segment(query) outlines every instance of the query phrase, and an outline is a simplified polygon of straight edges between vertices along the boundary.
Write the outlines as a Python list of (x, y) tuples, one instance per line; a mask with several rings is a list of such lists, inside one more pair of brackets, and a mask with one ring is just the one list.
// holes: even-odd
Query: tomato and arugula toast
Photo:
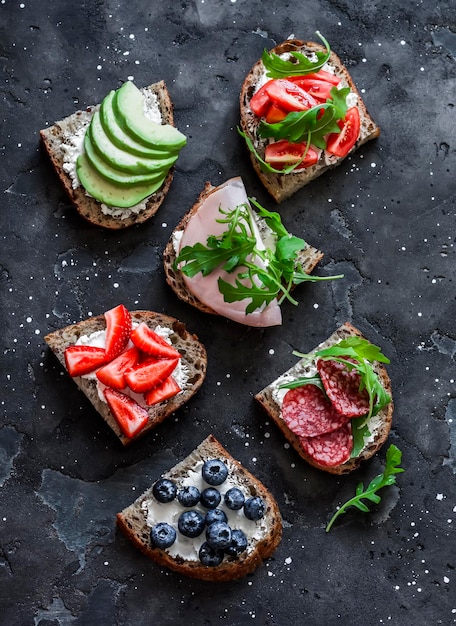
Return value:
[(253, 166), (263, 184), (277, 202), (281, 202), (330, 168), (338, 165), (345, 157), (367, 141), (378, 136), (381, 131), (370, 115), (347, 69), (323, 37), (319, 35), (324, 44), (294, 40), (287, 40), (269, 51), (265, 50), (261, 58), (251, 69), (245, 79), (240, 92), (240, 133), (245, 140)]
[(52, 332), (45, 337), (46, 342), (70, 375), (121, 441), (125, 445), (155, 427), (192, 397), (203, 383), (206, 374), (207, 358), (205, 349), (196, 336), (188, 332), (184, 324), (172, 317), (151, 311), (130, 311), (123, 305), (119, 305), (102, 314)]

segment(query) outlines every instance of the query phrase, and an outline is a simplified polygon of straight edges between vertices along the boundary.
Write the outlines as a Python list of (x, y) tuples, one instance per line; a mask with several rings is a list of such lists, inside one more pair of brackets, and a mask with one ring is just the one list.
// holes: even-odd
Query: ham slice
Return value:
[[(242, 324), (258, 327), (268, 327), (282, 324), (281, 309), (276, 299), (266, 306), (247, 315), (245, 311), (251, 300), (247, 299), (231, 303), (225, 302), (223, 297), (218, 288), (218, 279), (220, 278), (234, 285), (236, 278), (242, 269), (236, 270), (230, 274), (220, 268), (216, 269), (205, 277), (200, 273), (191, 278), (184, 275), (184, 279), (188, 290), (192, 292), (200, 301), (208, 306), (220, 315)], [(221, 217), (219, 206), (225, 211), (234, 209), (237, 205), (246, 204), (250, 207), (246, 191), (241, 177), (234, 177), (213, 190), (191, 218), (186, 227), (180, 242), (179, 253), (185, 246), (192, 246), (199, 242), (205, 244), (209, 235), (220, 236), (226, 229), (226, 224), (221, 224), (216, 221)], [(266, 249), (256, 223), (252, 232), (257, 240), (257, 249)], [(257, 263), (262, 263), (261, 259), (257, 259)]]

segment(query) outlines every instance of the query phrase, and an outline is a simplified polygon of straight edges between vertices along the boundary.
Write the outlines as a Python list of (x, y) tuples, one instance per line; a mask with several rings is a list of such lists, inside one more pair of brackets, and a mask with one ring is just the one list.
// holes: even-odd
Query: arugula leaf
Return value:
[(305, 158), (307, 152), (306, 150), (301, 160), (289, 166), (287, 166), (280, 170), (273, 167), (262, 158), (256, 149), (252, 141), (249, 136), (245, 133), (237, 126), (237, 130), (239, 134), (245, 141), (248, 148), (250, 152), (252, 152), (260, 164), (260, 166), (263, 171), (278, 174), (286, 174), (290, 173), (298, 167), (302, 162)]
[(303, 54), (296, 51), (289, 51), (293, 60), (285, 60), (273, 52), (269, 52), (265, 49), (262, 56), (262, 61), (266, 69), (266, 75), (271, 78), (277, 78), (295, 75), (304, 75), (316, 72), (324, 66), (329, 59), (331, 50), (329, 44), (319, 31), (315, 32), (325, 46), (326, 52), (319, 51), (315, 51), (316, 60), (313, 61)]
[(365, 500), (377, 504), (381, 501), (381, 497), (376, 492), (387, 486), (396, 484), (396, 480), (395, 475), (404, 471), (400, 466), (402, 456), (402, 452), (392, 443), (386, 453), (386, 465), (383, 473), (373, 478), (366, 489), (361, 481), (356, 488), (355, 496), (344, 503), (333, 515), (326, 527), (326, 532), (329, 532), (335, 521), (338, 517), (345, 513), (348, 508), (352, 506), (363, 512), (370, 512), (369, 507), (362, 501)]
[(227, 228), (220, 236), (208, 236), (205, 246), (201, 241), (193, 246), (185, 246), (175, 260), (174, 266), (191, 278), (200, 272), (206, 276), (219, 267), (230, 273), (239, 268), (243, 269), (236, 277), (234, 286), (221, 278), (218, 281), (219, 290), (227, 303), (247, 299), (252, 300), (246, 307), (247, 314), (268, 304), (277, 297), (279, 304), (285, 299), (296, 305), (299, 303), (290, 296), (292, 287), (306, 281), (314, 282), (341, 278), (343, 275), (324, 277), (307, 275), (297, 261), (299, 252), (305, 249), (307, 245), (304, 240), (289, 233), (284, 226), (278, 213), (268, 211), (255, 201), (250, 200), (276, 237), (275, 249), (258, 249), (254, 232), (254, 215), (247, 204), (238, 205), (235, 209), (223, 211), (219, 206), (221, 217), (217, 222), (226, 224)]

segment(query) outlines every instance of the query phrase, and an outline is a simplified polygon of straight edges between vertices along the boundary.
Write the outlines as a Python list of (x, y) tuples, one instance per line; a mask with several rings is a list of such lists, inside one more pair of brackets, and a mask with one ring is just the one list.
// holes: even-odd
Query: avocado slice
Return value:
[(94, 150), (99, 158), (113, 168), (132, 175), (143, 175), (155, 172), (159, 169), (163, 169), (171, 167), (177, 159), (177, 155), (169, 155), (166, 151), (161, 151), (157, 157), (151, 158), (139, 157), (117, 147), (106, 134), (101, 123), (100, 114), (97, 110), (93, 116), (89, 127), (90, 141)]
[(119, 186), (128, 187), (135, 185), (152, 183), (164, 175), (169, 171), (169, 166), (160, 167), (160, 161), (156, 161), (156, 168), (150, 171), (146, 174), (131, 174), (120, 170), (110, 166), (104, 159), (99, 156), (94, 148), (89, 127), (86, 132), (84, 139), (84, 147), (87, 159), (92, 167), (100, 176), (113, 183)]
[(144, 115), (144, 97), (140, 90), (130, 81), (127, 81), (115, 92), (112, 103), (116, 117), (123, 129), (137, 141), (151, 148), (168, 150), (173, 149), (180, 150), (186, 143), (186, 137), (172, 125), (166, 124), (164, 125), (155, 123)]
[(77, 174), (82, 185), (91, 196), (97, 200), (109, 206), (124, 208), (132, 207), (157, 191), (163, 183), (166, 177), (166, 173), (164, 174), (153, 183), (123, 187), (110, 182), (98, 174), (91, 165), (85, 152), (78, 157), (76, 165)]
[[(135, 155), (146, 158), (151, 158), (162, 157), (164, 149), (154, 149), (138, 142), (120, 126), (113, 108), (113, 99), (116, 91), (111, 91), (103, 100), (100, 107), (100, 121), (106, 134), (112, 142), (115, 145), (120, 149)], [(178, 153), (179, 149), (171, 148), (167, 151), (171, 154)]]

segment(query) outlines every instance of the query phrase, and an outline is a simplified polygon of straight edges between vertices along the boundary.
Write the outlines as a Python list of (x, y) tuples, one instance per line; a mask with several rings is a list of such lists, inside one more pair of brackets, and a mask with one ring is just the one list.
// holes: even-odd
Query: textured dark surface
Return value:
[[(422, 3), (409, 0), (388, 3), (312, 0), (306, 3), (247, 0), (46, 2), (0, 0), (0, 16), (2, 239), (0, 251), (2, 423), (0, 434), (0, 623), (5, 625), (192, 624), (426, 625), (456, 623), (456, 495), (455, 308), (456, 14), (452, 0)], [(239, 90), (244, 76), (263, 51), (292, 35), (311, 40), (319, 28), (348, 67), (382, 133), (379, 139), (280, 206), (286, 226), (326, 252), (317, 273), (345, 273), (344, 281), (298, 288), (299, 307), (284, 305), (284, 327), (258, 331), (200, 314), (179, 302), (165, 283), (160, 257), (173, 227), (194, 201), (207, 179), (216, 184), (242, 174), (249, 193), (270, 209), (276, 208), (254, 175), (237, 131)], [(326, 535), (324, 528), (334, 508), (383, 468), (385, 449), (354, 474), (340, 478), (314, 470), (299, 459), (253, 401), (252, 395), (295, 362), (292, 349), (308, 350), (349, 319), (389, 356), (396, 411), (390, 440), (402, 450), (405, 471), (371, 514), (349, 513)], [(219, 586), (185, 579), (161, 570), (135, 550), (115, 529), (115, 513), (211, 432), (272, 490), (284, 516), (284, 538), (273, 559), (247, 579)], [(164, 78), (174, 101), (176, 125), (189, 136), (169, 195), (156, 217), (145, 225), (114, 234), (84, 223), (69, 204), (39, 143), (38, 129), (99, 100), (131, 75), (139, 86)], [(181, 318), (208, 348), (209, 368), (206, 383), (192, 402), (151, 435), (124, 450), (45, 347), (42, 337), (49, 331), (121, 303), (133, 308), (153, 309)]]

